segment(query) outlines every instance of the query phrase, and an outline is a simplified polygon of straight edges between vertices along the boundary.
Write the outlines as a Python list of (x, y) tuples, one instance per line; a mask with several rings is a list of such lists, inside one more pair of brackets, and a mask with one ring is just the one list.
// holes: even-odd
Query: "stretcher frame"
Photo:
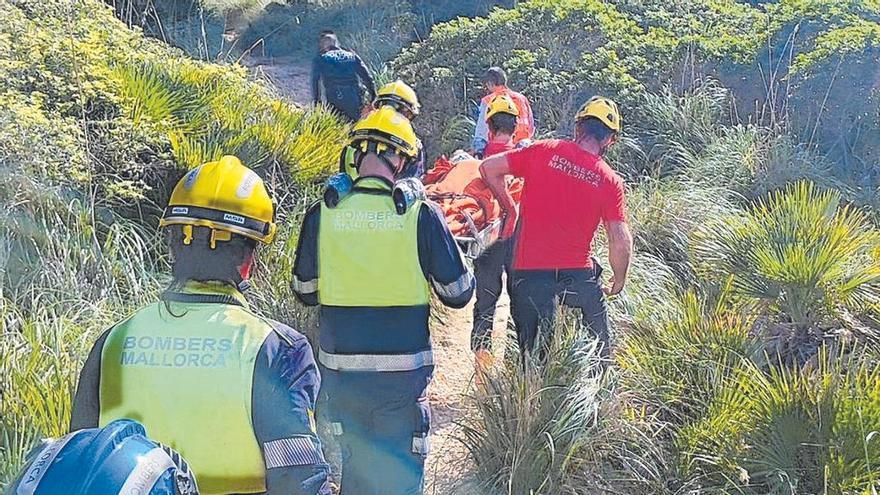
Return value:
[(494, 220), (488, 224), (481, 231), (477, 228), (470, 214), (463, 212), (465, 218), (468, 226), (471, 232), (470, 236), (454, 236), (455, 240), (460, 246), (465, 257), (471, 260), (477, 259), (498, 237), (502, 220), (498, 219)]

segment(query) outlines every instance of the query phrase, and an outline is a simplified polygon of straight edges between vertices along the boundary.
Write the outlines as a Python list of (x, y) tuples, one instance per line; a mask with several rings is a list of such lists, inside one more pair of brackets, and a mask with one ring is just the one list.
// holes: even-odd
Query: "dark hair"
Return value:
[(490, 83), (495, 85), (506, 86), (507, 84), (507, 76), (504, 70), (500, 67), (494, 66), (487, 69), (482, 78), (482, 82), (486, 83)]
[(593, 117), (588, 117), (582, 120), (581, 120), (576, 123), (576, 134), (578, 139), (582, 139), (586, 137), (592, 138), (600, 142), (613, 135), (617, 132), (610, 128), (597, 118)]
[(233, 234), (229, 241), (217, 241), (215, 250), (210, 248), (211, 229), (204, 227), (193, 227), (193, 239), (189, 245), (184, 245), (183, 226), (175, 225), (167, 228), (167, 238), (172, 258), (172, 273), (175, 283), (183, 283), (189, 280), (202, 281), (216, 281), (238, 283), (241, 279), (238, 269), (256, 248), (256, 241), (239, 235)]
[(323, 46), (325, 44), (329, 44), (333, 46), (338, 46), (338, 38), (334, 32), (329, 30), (325, 30), (320, 33), (318, 40), (319, 45)]
[(508, 113), (497, 113), (488, 120), (488, 127), (493, 134), (503, 133), (504, 134), (513, 134), (516, 127), (517, 117)]

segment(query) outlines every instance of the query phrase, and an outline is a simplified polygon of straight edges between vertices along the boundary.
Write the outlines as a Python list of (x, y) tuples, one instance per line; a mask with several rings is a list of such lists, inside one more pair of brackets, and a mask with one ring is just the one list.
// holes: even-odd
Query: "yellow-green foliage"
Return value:
[(13, 122), (11, 130), (0, 134), (7, 160), (43, 167), (57, 178), (98, 187), (104, 192), (142, 197), (154, 172), (174, 166), (190, 166), (225, 153), (243, 153), (253, 167), (279, 167), (308, 180), (336, 165), (335, 145), (342, 141), (345, 131), (335, 118), (324, 112), (307, 113), (274, 97), (264, 86), (252, 81), (242, 67), (202, 63), (184, 57), (181, 52), (124, 27), (105, 4), (91, 0), (63, 1), (26, 1), (0, 3), (0, 111)]
[[(592, 94), (601, 93), (617, 98), (624, 106), (624, 114), (636, 118), (643, 91), (656, 91), (665, 86), (683, 88), (708, 75), (718, 77), (742, 98), (741, 116), (747, 116), (766, 106), (780, 106), (775, 94), (780, 86), (788, 85), (793, 102), (788, 109), (794, 126), (814, 126), (821, 115), (815, 114), (829, 85), (837, 84), (841, 91), (858, 91), (861, 98), (870, 98), (877, 75), (877, 52), (880, 15), (875, 2), (824, 0), (782, 0), (759, 8), (732, 0), (695, 1), (625, 0), (534, 0), (520, 3), (513, 10), (497, 10), (485, 18), (459, 19), (435, 27), (428, 39), (407, 49), (393, 63), (399, 74), (415, 82), (426, 110), (422, 124), (430, 135), (439, 135), (462, 113), (474, 113), (470, 103), (482, 96), (479, 75), (491, 64), (507, 68), (513, 88), (525, 93), (532, 101), (540, 134), (569, 133), (574, 110)], [(817, 136), (828, 142), (851, 130), (850, 122), (869, 120), (878, 103), (872, 100), (860, 106), (843, 106), (832, 98), (827, 109), (836, 116), (846, 115), (847, 124), (838, 134)], [(834, 68), (842, 60), (846, 60), (843, 72)], [(852, 132), (856, 139), (865, 135), (864, 130)], [(839, 82), (828, 76), (839, 73)], [(756, 118), (767, 118), (762, 111)]]
[(682, 468), (683, 472), (700, 480), (700, 485), (709, 491), (730, 490), (748, 494), (779, 493), (868, 494), (880, 489), (880, 467), (877, 463), (880, 450), (875, 438), (880, 427), (880, 368), (875, 360), (860, 351), (854, 354), (838, 356), (824, 348), (812, 367), (804, 369), (777, 367), (766, 373), (753, 364), (740, 368), (709, 403), (708, 412), (702, 420), (682, 429), (676, 439), (685, 455)]
[(208, 66), (188, 59), (180, 59), (174, 64), (153, 62), (141, 65), (123, 65), (115, 71), (125, 108), (135, 124), (152, 124), (166, 135), (175, 161), (189, 168), (219, 158), (225, 154), (235, 154), (252, 168), (285, 167), (297, 179), (310, 180), (326, 172), (336, 163), (337, 153), (345, 136), (343, 127), (333, 115), (321, 109), (306, 112), (272, 97), (264, 87), (249, 82), (243, 67)]
[(402, 77), (415, 81), (425, 104), (429, 134), (443, 129), (453, 113), (466, 111), (467, 102), (480, 97), (479, 77), (489, 65), (499, 65), (508, 69), (512, 85), (532, 99), (539, 128), (545, 132), (568, 130), (568, 120), (589, 93), (602, 92), (632, 103), (646, 88), (658, 88), (679, 76), (675, 61), (685, 54), (742, 59), (748, 56), (760, 42), (753, 25), (761, 23), (761, 13), (732, 0), (694, 3), (626, 2), (535, 0), (521, 3), (513, 10), (497, 10), (485, 18), (459, 19), (435, 27), (428, 39), (404, 51), (393, 64)]
[(880, 267), (871, 255), (880, 243), (880, 231), (872, 228), (863, 212), (840, 203), (840, 194), (834, 191), (819, 191), (813, 184), (801, 182), (762, 199), (742, 217), (732, 216), (711, 221), (698, 238), (696, 251), (699, 264), (710, 277), (733, 277), (732, 287), (738, 294), (765, 304), (775, 314), (781, 314), (787, 323), (798, 326), (828, 325), (828, 319), (840, 321), (841, 312), (850, 311), (859, 312), (880, 299)]
[[(302, 186), (335, 167), (338, 149), (346, 129), (328, 111), (306, 111), (274, 97), (266, 87), (251, 79), (242, 67), (197, 62), (184, 57), (181, 52), (124, 27), (105, 4), (95, 0), (0, 1), (0, 200), (5, 205), (0, 214), (0, 488), (10, 481), (37, 438), (65, 433), (71, 410), (71, 396), (82, 361), (99, 333), (155, 296), (167, 282), (163, 243), (154, 226), (166, 196), (184, 168), (234, 152), (267, 177), (281, 206), (278, 219), (285, 220), (288, 208), (303, 206)], [(299, 309), (291, 307), (289, 262), (276, 253), (262, 263), (272, 274), (260, 279), (273, 285), (253, 297), (271, 314), (295, 325)], [(296, 228), (287, 224), (282, 230), (288, 238)]]

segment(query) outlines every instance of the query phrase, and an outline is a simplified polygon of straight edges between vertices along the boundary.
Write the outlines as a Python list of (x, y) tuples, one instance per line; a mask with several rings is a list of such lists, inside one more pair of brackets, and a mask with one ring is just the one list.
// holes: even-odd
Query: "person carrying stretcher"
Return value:
[[(454, 234), (464, 234), (472, 223), (483, 229), (494, 227), (496, 238), (502, 212), (497, 200), (479, 175), (479, 160), (463, 160), (456, 163), (441, 159), (425, 178), (427, 195), (439, 203), (445, 212), (447, 223)], [(471, 337), (471, 348), (474, 353), (478, 381), (482, 373), (491, 363), (491, 352), (492, 330), (497, 302), (502, 292), (502, 276), (509, 268), (513, 239), (495, 241), (474, 259), (474, 273), (476, 280), (476, 302), (474, 308), (474, 319)], [(486, 112), (486, 121), (489, 131), (489, 140), (484, 150), (484, 156), (487, 157), (515, 149), (513, 138), (519, 114), (518, 108), (512, 98), (500, 93), (489, 101)], [(508, 189), (515, 200), (521, 194), (523, 183), (521, 178), (508, 182)]]

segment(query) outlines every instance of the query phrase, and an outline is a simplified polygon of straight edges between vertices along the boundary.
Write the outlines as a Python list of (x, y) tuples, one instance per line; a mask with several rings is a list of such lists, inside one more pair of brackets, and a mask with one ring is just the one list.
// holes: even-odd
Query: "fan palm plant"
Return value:
[(254, 84), (242, 84), (242, 75), (231, 76), (229, 71), (194, 62), (182, 62), (175, 65), (132, 65), (118, 68), (116, 72), (122, 96), (135, 123), (149, 122), (160, 127), (166, 135), (175, 159), (179, 164), (189, 167), (217, 159), (225, 154), (236, 154), (254, 168), (282, 165), (295, 175), (310, 179), (332, 168), (347, 131), (336, 116), (323, 109), (308, 112), (273, 98), (262, 88)]
[(703, 300), (691, 291), (681, 297), (679, 314), (671, 315), (668, 321), (659, 325), (638, 325), (627, 333), (616, 355), (616, 360), (622, 371), (622, 385), (634, 393), (634, 403), (648, 414), (672, 425), (686, 425), (701, 418), (711, 400), (731, 377), (754, 355), (758, 347), (750, 335), (748, 322), (732, 308), (725, 292), (714, 301)]
[(860, 313), (880, 301), (880, 267), (871, 254), (880, 244), (880, 232), (870, 224), (862, 211), (842, 204), (839, 192), (820, 190), (809, 182), (801, 182), (770, 194), (742, 215), (722, 218), (706, 226), (697, 237), (695, 252), (701, 263), (702, 273), (710, 280), (724, 280), (731, 276), (733, 292), (758, 311), (764, 324), (758, 327), (770, 333), (772, 347), (786, 355), (802, 361), (812, 355), (823, 337), (844, 329), (874, 335), (865, 322), (854, 322), (852, 315)]
[(685, 472), (698, 480), (707, 492), (793, 495), (801, 493), (844, 494), (875, 493), (880, 486), (880, 447), (875, 438), (880, 430), (880, 368), (874, 355), (864, 350), (847, 355), (832, 354), (823, 347), (814, 366), (806, 368), (774, 367), (767, 373), (755, 366), (744, 367), (714, 400), (704, 420), (681, 430), (676, 439), (684, 454)]

